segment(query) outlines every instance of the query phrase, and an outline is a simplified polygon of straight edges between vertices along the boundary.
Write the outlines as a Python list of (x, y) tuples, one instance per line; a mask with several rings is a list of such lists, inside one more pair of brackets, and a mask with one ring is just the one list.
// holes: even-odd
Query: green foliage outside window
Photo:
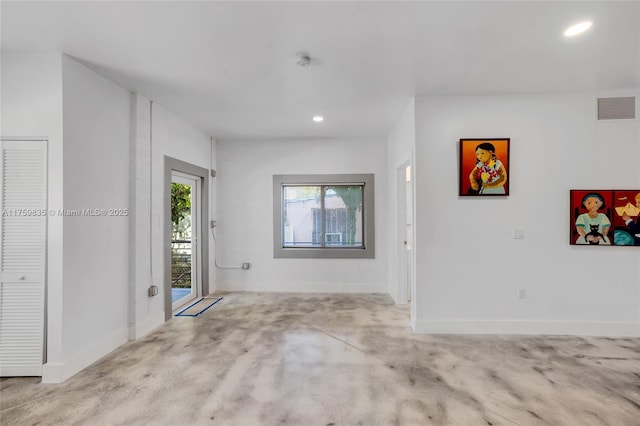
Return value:
[(362, 188), (359, 186), (334, 186), (331, 187), (342, 200), (346, 206), (348, 222), (347, 223), (348, 228), (347, 231), (347, 242), (349, 246), (354, 244), (356, 228), (356, 213), (361, 209), (362, 203)]
[(191, 211), (191, 187), (188, 185), (177, 183), (172, 183), (171, 190), (171, 212), (172, 228), (175, 240), (175, 236), (181, 231), (180, 224)]

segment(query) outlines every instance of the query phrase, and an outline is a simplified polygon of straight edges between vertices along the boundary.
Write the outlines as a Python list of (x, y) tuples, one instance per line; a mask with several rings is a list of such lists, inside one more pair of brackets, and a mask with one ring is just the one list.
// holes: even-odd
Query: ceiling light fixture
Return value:
[(313, 119), (314, 122), (321, 122), (325, 119), (321, 116), (314, 116)]
[(296, 56), (296, 64), (301, 67), (306, 67), (310, 65), (311, 59), (309, 55), (305, 53), (298, 53)]
[(576, 24), (570, 27), (564, 32), (564, 36), (569, 37), (571, 37), (582, 33), (589, 29), (592, 25), (592, 21), (587, 21)]

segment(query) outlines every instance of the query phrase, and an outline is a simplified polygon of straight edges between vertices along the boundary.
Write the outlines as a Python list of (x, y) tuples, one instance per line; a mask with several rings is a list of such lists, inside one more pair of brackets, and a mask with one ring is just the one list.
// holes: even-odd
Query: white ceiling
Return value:
[[(535, 1), (531, 2), (400, 2), (396, 1), (340, 2), (308, 1), (278, 2), (210, 1), (138, 2), (1, 2), (1, 44), (3, 52), (57, 50), (76, 58), (131, 91), (139, 92), (218, 139), (386, 135), (412, 95), (481, 95), (609, 90), (640, 88), (640, 2)], [(587, 19), (594, 21), (592, 29), (582, 36), (567, 40), (562, 34), (566, 26)], [(311, 67), (296, 66), (295, 53), (305, 51), (313, 57)], [(310, 120), (316, 113), (326, 117), (320, 125)]]

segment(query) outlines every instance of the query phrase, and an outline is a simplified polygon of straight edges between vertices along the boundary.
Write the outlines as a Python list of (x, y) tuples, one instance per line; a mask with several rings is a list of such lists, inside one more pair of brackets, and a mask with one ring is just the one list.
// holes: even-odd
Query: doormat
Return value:
[(174, 315), (177, 317), (179, 316), (196, 317), (200, 315), (222, 300), (224, 297), (212, 298), (205, 297), (198, 300)]

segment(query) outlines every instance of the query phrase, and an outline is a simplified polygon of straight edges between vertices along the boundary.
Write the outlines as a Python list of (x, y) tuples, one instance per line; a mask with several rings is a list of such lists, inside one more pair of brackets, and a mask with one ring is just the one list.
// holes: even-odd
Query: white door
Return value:
[(0, 376), (41, 376), (44, 357), (45, 290), (47, 205), (47, 158), (46, 141), (25, 141), (3, 140), (0, 163), (0, 175), (2, 179), (2, 194), (0, 201), (2, 212), (0, 239), (1, 254), (0, 259)]
[(413, 269), (412, 261), (413, 239), (413, 186), (412, 181), (411, 166), (407, 165), (405, 169), (405, 207), (404, 211), (405, 229), (405, 246), (406, 266), (405, 275), (406, 281), (405, 285), (407, 298), (407, 302), (411, 302), (412, 293)]
[[(184, 201), (188, 199), (189, 209), (181, 207), (178, 212), (178, 223), (172, 222), (171, 263), (171, 275), (172, 307), (174, 311), (202, 295), (200, 264), (201, 259), (200, 248), (200, 200), (201, 182), (199, 177), (172, 171), (172, 219), (174, 215), (174, 207), (184, 206)], [(173, 202), (174, 194), (178, 194), (179, 202)]]
[(398, 214), (397, 218), (398, 222), (398, 281), (397, 304), (406, 304), (411, 302), (412, 295), (413, 271), (412, 259), (413, 241), (413, 188), (411, 167), (408, 161), (397, 169), (397, 202)]

